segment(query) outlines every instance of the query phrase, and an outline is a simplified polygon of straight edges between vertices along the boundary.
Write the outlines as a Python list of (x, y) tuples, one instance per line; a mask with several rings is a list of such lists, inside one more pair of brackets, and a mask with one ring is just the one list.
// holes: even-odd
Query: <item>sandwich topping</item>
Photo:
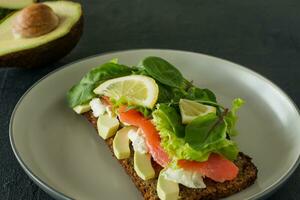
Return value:
[(165, 179), (178, 183), (190, 188), (205, 188), (206, 186), (203, 180), (203, 178), (202, 174), (198, 173), (199, 172), (185, 170), (181, 168), (175, 169), (170, 167), (161, 173), (161, 176), (164, 176)]
[(104, 114), (106, 110), (106, 108), (107, 106), (101, 102), (102, 101), (98, 98), (93, 98), (89, 103), (90, 107), (93, 112), (93, 114), (95, 117), (99, 117), (99, 116)]
[(240, 169), (232, 162), (237, 158), (239, 150), (237, 144), (231, 139), (238, 134), (235, 126), (237, 122), (237, 110), (245, 103), (241, 98), (234, 99), (230, 109), (222, 105), (218, 102), (214, 93), (208, 89), (198, 87), (184, 78), (178, 69), (164, 59), (157, 57), (147, 57), (141, 61), (137, 67), (129, 67), (119, 64), (116, 59), (93, 69), (85, 75), (81, 81), (70, 89), (68, 93), (68, 103), (77, 113), (81, 114), (90, 110), (97, 119), (98, 132), (103, 139), (114, 137), (113, 149), (117, 159), (126, 159), (130, 157), (130, 149), (134, 150), (134, 168), (138, 176), (146, 181), (157, 177), (151, 163), (156, 162), (163, 168), (159, 174), (157, 185), (157, 194), (162, 199), (178, 199), (179, 190), (178, 183), (190, 188), (206, 188), (205, 179), (210, 179), (216, 182), (230, 181), (236, 178)]
[(136, 151), (140, 153), (145, 154), (149, 152), (148, 148), (145, 141), (145, 136), (144, 138), (142, 131), (141, 133), (141, 129), (136, 129), (138, 130), (130, 130), (128, 133), (128, 137), (132, 144), (134, 151)]

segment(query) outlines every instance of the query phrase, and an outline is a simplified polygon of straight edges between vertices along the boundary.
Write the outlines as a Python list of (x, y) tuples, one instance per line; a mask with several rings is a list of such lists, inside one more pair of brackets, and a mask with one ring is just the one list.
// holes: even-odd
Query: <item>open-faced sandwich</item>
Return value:
[(81, 81), (70, 89), (67, 96), (69, 105), (76, 113), (84, 115), (92, 124), (107, 144), (142, 194), (145, 199), (160, 199), (164, 200), (189, 199), (217, 199), (236, 193), (253, 184), (257, 176), (257, 169), (248, 156), (240, 152), (236, 143), (231, 139), (238, 134), (235, 128), (237, 120), (237, 110), (245, 103), (241, 98), (234, 99), (230, 109), (218, 104), (214, 93), (210, 90), (197, 87), (183, 77), (181, 73), (170, 63), (159, 57), (147, 57), (136, 67), (129, 67), (118, 63), (117, 58), (111, 61), (93, 69), (84, 76)]

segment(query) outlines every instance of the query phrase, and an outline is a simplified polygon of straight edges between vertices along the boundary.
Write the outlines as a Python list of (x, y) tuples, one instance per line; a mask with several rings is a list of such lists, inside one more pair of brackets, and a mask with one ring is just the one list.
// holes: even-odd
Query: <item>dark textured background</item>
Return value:
[[(0, 69), (0, 195), (0, 199), (9, 200), (45, 200), (52, 199), (34, 184), (29, 179), (21, 169), (14, 156), (9, 143), (8, 133), (9, 119), (15, 105), (23, 93), (35, 82), (49, 72), (67, 63), (84, 57), (109, 51), (142, 48), (162, 48), (188, 50), (212, 55), (223, 58), (242, 64), (267, 77), (280, 87), (300, 106), (300, 15), (300, 0), (253, 0), (249, 1), (233, 0), (225, 0), (165, 1), (157, 0), (153, 1), (137, 0), (124, 1), (110, 0), (85, 0), (83, 4), (85, 13), (85, 23), (84, 34), (78, 46), (66, 57), (59, 62), (46, 68), (29, 70), (21, 69)], [(299, 167), (284, 186), (269, 199), (300, 199), (300, 169)]]

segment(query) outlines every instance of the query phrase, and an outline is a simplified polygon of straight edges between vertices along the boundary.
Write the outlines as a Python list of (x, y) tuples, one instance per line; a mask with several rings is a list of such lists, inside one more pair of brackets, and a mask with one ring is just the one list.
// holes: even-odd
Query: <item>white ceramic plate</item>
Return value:
[(169, 50), (130, 50), (95, 56), (70, 64), (55, 71), (43, 78), (27, 91), (16, 106), (11, 118), (10, 131), (11, 145), (19, 162), (29, 176), (44, 190), (57, 199), (83, 199), (87, 200), (100, 199), (143, 199), (129, 178), (125, 173), (91, 125), (82, 117), (74, 113), (66, 104), (66, 93), (71, 86), (79, 81), (83, 75), (93, 67), (97, 66), (113, 58), (119, 58), (120, 62), (129, 65), (135, 65), (143, 58), (151, 55), (163, 57), (175, 65), (190, 80), (194, 80), (195, 85), (212, 89), (217, 95), (219, 101), (228, 106), (233, 98), (240, 97), (246, 100), (246, 104), (239, 113), (240, 119), (238, 123), (238, 129), (240, 134), (236, 139), (242, 151), (251, 156), (259, 171), (256, 183), (240, 193), (230, 196), (232, 200), (249, 199), (256, 199), (266, 195), (275, 189), (288, 178), (298, 165), (300, 149), (300, 117), (296, 107), (288, 96), (270, 81), (250, 70), (233, 63), (217, 58), (197, 53)]

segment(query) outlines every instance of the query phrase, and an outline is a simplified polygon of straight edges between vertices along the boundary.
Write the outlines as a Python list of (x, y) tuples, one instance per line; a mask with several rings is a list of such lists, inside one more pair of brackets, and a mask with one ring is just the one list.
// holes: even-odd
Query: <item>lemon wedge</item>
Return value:
[(182, 118), (182, 122), (183, 124), (187, 124), (191, 122), (191, 121), (199, 116), (201, 116), (205, 115), (209, 113), (216, 113), (216, 108), (212, 106), (202, 104), (195, 101), (184, 99), (180, 99), (179, 104), (180, 111)]
[(120, 99), (122, 97), (127, 99), (130, 103), (150, 108), (153, 108), (157, 100), (159, 91), (158, 86), (155, 81), (155, 80), (149, 77), (141, 75), (131, 75), (108, 80), (104, 82), (97, 87), (94, 91), (95, 94), (108, 96), (116, 100)]

